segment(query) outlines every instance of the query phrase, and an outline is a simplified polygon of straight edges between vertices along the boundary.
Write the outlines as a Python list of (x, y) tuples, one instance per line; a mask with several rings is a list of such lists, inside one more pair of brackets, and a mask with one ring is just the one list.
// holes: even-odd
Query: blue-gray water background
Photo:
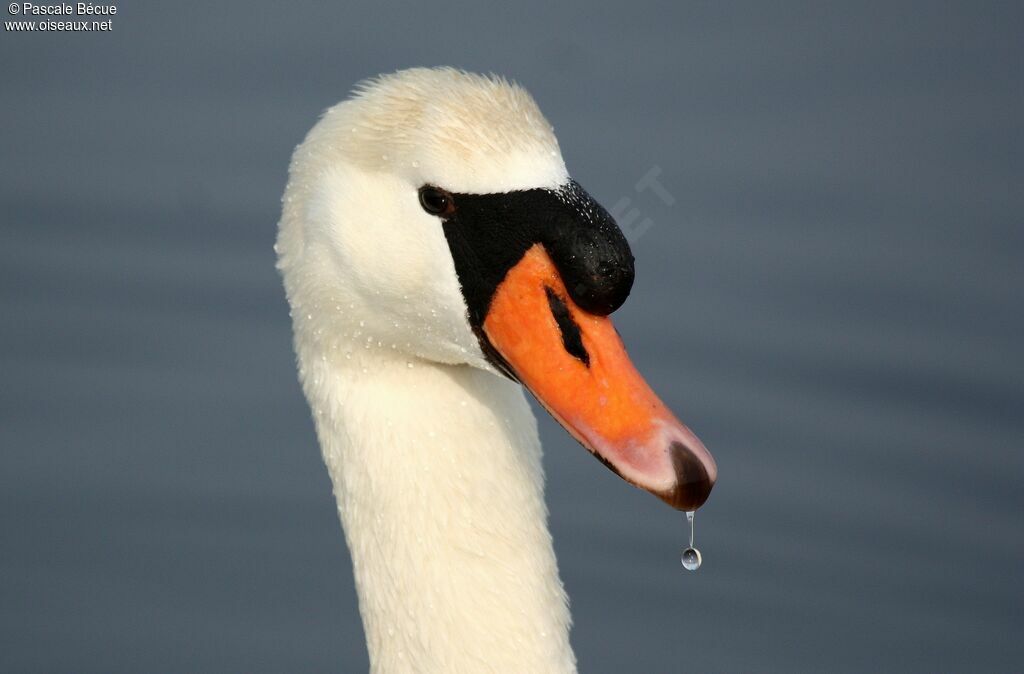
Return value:
[[(621, 7), (522, 1), (511, 6), (257, 3), (181, 3), (119, 6), (112, 33), (0, 34), (0, 206), (0, 670), (7, 672), (256, 672), (365, 671), (366, 657), (346, 551), (305, 402), (296, 383), (287, 310), (271, 251), (289, 154), (318, 116), (363, 77), (413, 65), (446, 64), (507, 75), (527, 85), (555, 126), (572, 174), (609, 208), (625, 198), (652, 226), (634, 243), (639, 278), (617, 323), (642, 373), (716, 453), (721, 480), (696, 525), (706, 565), (695, 575), (679, 569), (684, 518), (606, 471), (541, 412), (553, 535), (576, 618), (573, 639), (583, 672), (1020, 671), (1024, 662), (1024, 485), (1022, 332), (1024, 12), (1019, 3), (794, 5), (630, 2)], [(655, 166), (675, 203), (633, 186)]]

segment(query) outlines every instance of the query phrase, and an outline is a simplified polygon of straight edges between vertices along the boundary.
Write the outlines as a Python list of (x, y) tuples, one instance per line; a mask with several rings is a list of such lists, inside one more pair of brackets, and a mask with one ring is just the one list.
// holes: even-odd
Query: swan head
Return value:
[(351, 98), (328, 110), (293, 154), (276, 249), (291, 308), (298, 350), (314, 345), (325, 356), (364, 341), (372, 348), (396, 349), (411, 358), (480, 368), (521, 381), (568, 431), (624, 479), (654, 493), (676, 508), (692, 511), (704, 503), (718, 474), (714, 461), (699, 440), (661, 403), (633, 368), (608, 317), (626, 298), (633, 282), (633, 255), (611, 216), (569, 177), (551, 126), (525, 89), (501, 79), (444, 68), (406, 70), (363, 83)]

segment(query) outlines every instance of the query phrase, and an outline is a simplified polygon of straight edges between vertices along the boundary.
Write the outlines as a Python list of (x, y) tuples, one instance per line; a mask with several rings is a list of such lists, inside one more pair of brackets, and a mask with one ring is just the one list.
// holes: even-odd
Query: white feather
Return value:
[(540, 448), (535, 421), (520, 387), (498, 376), (484, 358), (469, 325), (454, 266), (439, 220), (421, 210), (416, 190), (425, 183), (455, 191), (480, 193), (565, 185), (568, 178), (553, 131), (527, 92), (509, 82), (448, 69), (413, 69), (363, 83), (353, 98), (328, 110), (293, 155), (276, 250), (292, 312), (300, 378), (314, 417), (352, 559), (373, 672), (573, 672), (576, 664), (568, 639), (570, 618), (547, 527)]

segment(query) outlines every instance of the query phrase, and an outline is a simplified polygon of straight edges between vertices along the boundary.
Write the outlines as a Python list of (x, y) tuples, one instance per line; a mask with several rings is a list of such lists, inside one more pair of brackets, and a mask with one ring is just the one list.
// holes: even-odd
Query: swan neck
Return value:
[(519, 386), (480, 369), (425, 362), (375, 348), (352, 358), (328, 358), (325, 354), (305, 353), (299, 347), (300, 375), (309, 398), (351, 556), (372, 672), (474, 672), (497, 671), (575, 672), (575, 660), (568, 640), (570, 616), (547, 525), (540, 447), (535, 420)]

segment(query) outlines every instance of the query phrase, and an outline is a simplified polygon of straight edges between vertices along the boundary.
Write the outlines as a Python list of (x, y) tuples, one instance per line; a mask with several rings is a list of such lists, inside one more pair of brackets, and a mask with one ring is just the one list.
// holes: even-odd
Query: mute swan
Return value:
[(552, 129), (528, 93), (514, 83), (449, 69), (411, 69), (363, 83), (351, 98), (328, 110), (293, 153), (276, 247), (292, 316), (299, 377), (310, 406), (349, 548), (373, 672), (572, 672), (577, 667), (569, 641), (570, 616), (547, 525), (540, 448), (535, 420), (517, 380), (523, 383), (564, 427), (613, 471), (681, 510), (694, 510), (705, 501), (718, 474), (714, 461), (699, 440), (668, 411), (633, 368), (607, 315), (624, 301), (633, 281), (633, 255), (613, 219), (568, 174)]

